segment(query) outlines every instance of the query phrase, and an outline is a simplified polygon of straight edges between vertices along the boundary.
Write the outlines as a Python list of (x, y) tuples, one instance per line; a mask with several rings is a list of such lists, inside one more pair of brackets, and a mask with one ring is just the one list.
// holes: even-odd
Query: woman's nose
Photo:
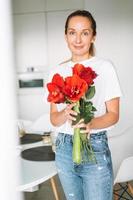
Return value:
[(81, 36), (82, 35), (78, 34), (76, 36), (76, 43), (80, 43), (81, 41)]

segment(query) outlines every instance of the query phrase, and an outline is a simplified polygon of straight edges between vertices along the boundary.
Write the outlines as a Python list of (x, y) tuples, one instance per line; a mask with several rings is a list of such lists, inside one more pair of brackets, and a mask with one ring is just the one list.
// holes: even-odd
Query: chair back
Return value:
[(114, 135), (110, 137), (109, 138), (108, 140), (110, 149), (111, 151), (113, 166), (114, 174), (114, 178), (116, 178), (116, 176), (120, 167), (120, 166), (125, 159), (129, 157), (132, 157), (133, 155), (133, 126), (132, 126), (128, 128), (123, 132), (119, 135), (114, 136)]

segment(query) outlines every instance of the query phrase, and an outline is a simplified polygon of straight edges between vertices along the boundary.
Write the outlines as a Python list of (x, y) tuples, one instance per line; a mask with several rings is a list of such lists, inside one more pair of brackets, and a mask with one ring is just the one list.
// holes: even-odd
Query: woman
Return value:
[(90, 12), (83, 10), (79, 10), (70, 14), (66, 20), (65, 29), (65, 37), (68, 47), (71, 52), (71, 60), (63, 63), (51, 72), (50, 80), (54, 73), (59, 73), (62, 77), (71, 76), (73, 64), (80, 63), (87, 67), (90, 66), (98, 75), (95, 82), (96, 93), (92, 100), (97, 110), (94, 117), (89, 124), (85, 124), (82, 122), (77, 124), (75, 127), (84, 127), (83, 133), (87, 133), (90, 138), (97, 162), (88, 162), (77, 165), (72, 160), (72, 140), (73, 130), (70, 122), (75, 119), (77, 113), (72, 110), (74, 103), (69, 105), (63, 104), (57, 104), (51, 103), (51, 107), (50, 116), (52, 124), (56, 127), (56, 131), (59, 133), (56, 141), (56, 163), (59, 175), (67, 200), (112, 200), (113, 196), (113, 179), (112, 164), (110, 152), (108, 145), (107, 134), (107, 130), (113, 125), (118, 122), (119, 116), (119, 98), (121, 93), (117, 77), (112, 63), (107, 60), (94, 56), (94, 44), (96, 36), (96, 23)]

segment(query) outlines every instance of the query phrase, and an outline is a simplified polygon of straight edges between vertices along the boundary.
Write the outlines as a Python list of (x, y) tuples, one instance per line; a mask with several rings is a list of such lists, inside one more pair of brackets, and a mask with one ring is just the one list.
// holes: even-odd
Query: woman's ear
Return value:
[(92, 41), (92, 43), (94, 43), (96, 39), (96, 36), (93, 36)]

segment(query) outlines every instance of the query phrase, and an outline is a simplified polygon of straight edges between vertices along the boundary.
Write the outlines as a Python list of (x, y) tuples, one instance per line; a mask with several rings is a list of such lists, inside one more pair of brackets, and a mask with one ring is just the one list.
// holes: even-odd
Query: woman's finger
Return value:
[(85, 127), (85, 129), (80, 129), (80, 132), (83, 133), (90, 133), (90, 124), (86, 124)]
[(83, 118), (81, 119), (80, 120), (78, 123), (79, 124), (84, 122), (84, 119)]
[[(90, 127), (89, 124), (80, 123), (80, 122), (73, 126), (73, 128), (80, 128), (80, 131), (81, 133), (89, 133), (90, 132)], [(82, 122), (82, 121), (81, 121)]]
[(88, 133), (86, 134), (90, 133), (90, 130), (89, 129), (80, 129), (80, 133)]
[(70, 118), (71, 119), (74, 117), (69, 115), (75, 115), (76, 117), (77, 113), (77, 112), (73, 110), (72, 109), (75, 104), (73, 103), (68, 105), (67, 105), (65, 109), (64, 108), (65, 116), (66, 116)]
[(77, 124), (72, 127), (74, 128), (86, 128), (86, 125), (83, 123), (77, 123)]

